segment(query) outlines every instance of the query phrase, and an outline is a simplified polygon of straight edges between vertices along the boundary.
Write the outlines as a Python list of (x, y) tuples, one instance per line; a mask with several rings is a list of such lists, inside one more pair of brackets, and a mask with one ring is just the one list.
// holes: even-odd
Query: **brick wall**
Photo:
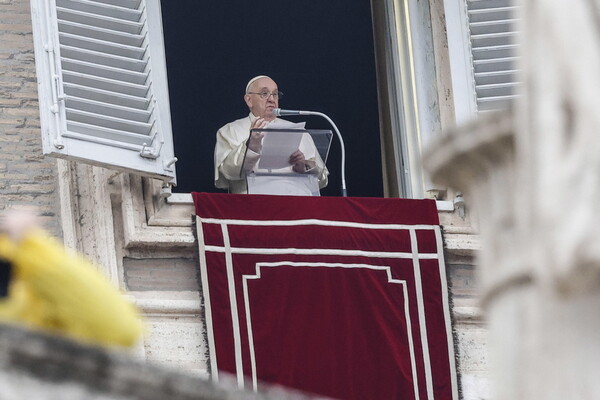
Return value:
[(29, 0), (0, 0), (0, 212), (8, 208), (16, 208), (35, 207), (42, 216), (44, 226), (54, 234), (61, 237), (56, 159), (42, 156), (33, 43)]

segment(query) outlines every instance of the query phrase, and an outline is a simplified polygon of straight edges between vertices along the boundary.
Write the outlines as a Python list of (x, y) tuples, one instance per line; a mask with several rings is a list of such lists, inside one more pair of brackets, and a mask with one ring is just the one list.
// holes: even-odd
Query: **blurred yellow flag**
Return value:
[(90, 343), (113, 346), (133, 346), (142, 335), (142, 322), (135, 307), (89, 262), (81, 256), (70, 250), (65, 249), (57, 240), (47, 235), (41, 230), (33, 230), (17, 243), (6, 235), (0, 234), (0, 258), (12, 265), (7, 297), (0, 299), (0, 321), (20, 323), (32, 328), (39, 328)]

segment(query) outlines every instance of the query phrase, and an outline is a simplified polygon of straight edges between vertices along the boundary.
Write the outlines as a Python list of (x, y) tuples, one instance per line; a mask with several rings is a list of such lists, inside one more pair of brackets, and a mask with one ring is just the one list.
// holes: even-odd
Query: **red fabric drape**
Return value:
[(208, 334), (212, 368), (234, 374), (242, 387), (260, 389), (261, 382), (275, 383), (335, 398), (354, 399), (455, 399), (457, 394), (450, 322), (441, 238), (435, 201), (426, 200), (270, 196), (193, 193), (197, 216), (201, 274), (205, 300)]

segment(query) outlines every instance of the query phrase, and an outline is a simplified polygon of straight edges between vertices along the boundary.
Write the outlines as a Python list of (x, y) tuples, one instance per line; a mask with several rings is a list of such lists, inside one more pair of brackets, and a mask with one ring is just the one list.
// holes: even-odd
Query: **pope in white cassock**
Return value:
[[(248, 193), (246, 178), (250, 172), (260, 172), (260, 159), (264, 132), (254, 131), (250, 134), (250, 129), (268, 128), (272, 122), (284, 122), (274, 115), (274, 109), (278, 107), (278, 101), (282, 94), (278, 89), (277, 85), (269, 76), (261, 75), (251, 79), (247, 84), (244, 99), (250, 110), (249, 116), (233, 121), (220, 128), (217, 133), (214, 159), (215, 167), (215, 187), (227, 190), (231, 193)], [(327, 185), (329, 173), (317, 151), (313, 141), (309, 134), (304, 134), (297, 150), (290, 155), (288, 167), (275, 171), (285, 173), (310, 174), (317, 177), (319, 189)], [(310, 195), (303, 186), (286, 188), (287, 193), (300, 195), (304, 194)]]

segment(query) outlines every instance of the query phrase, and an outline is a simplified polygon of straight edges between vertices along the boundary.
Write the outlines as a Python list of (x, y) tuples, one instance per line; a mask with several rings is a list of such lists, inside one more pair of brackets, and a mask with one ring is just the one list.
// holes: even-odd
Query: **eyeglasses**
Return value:
[(275, 91), (271, 92), (264, 90), (265, 91), (257, 92), (248, 92), (248, 94), (254, 94), (259, 95), (262, 99), (266, 100), (267, 99), (272, 95), (274, 99), (282, 98), (283, 96), (283, 92), (279, 91)]

